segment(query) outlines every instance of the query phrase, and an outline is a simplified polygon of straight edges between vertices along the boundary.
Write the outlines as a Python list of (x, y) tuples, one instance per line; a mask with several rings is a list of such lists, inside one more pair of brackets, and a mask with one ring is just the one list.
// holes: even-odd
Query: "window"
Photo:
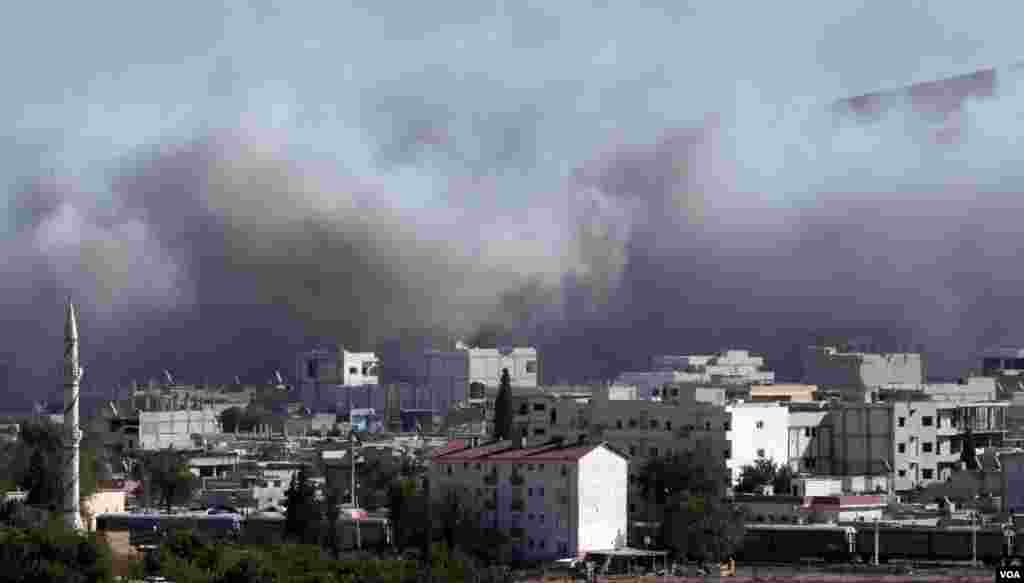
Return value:
[(812, 437), (816, 437), (817, 433), (817, 429), (815, 428), (811, 428), (811, 435)]
[(533, 406), (533, 410), (536, 412), (542, 412), (546, 410), (546, 405), (543, 403), (534, 403)]
[(475, 468), (476, 470), (480, 470), (481, 469), (481, 465), (479, 462), (475, 464)]
[(930, 442), (926, 442), (922, 443), (922, 451), (925, 453), (932, 453), (933, 451), (933, 444)]
[(469, 464), (468, 462), (464, 462), (464, 466), (463, 464), (464, 469), (468, 469), (469, 468)]
[(897, 473), (899, 477), (903, 478), (906, 477), (906, 470), (902, 469), (900, 469)]
[(524, 415), (528, 414), (528, 405), (524, 403), (520, 405), (519, 409), (519, 413), (520, 415)]
[(314, 379), (318, 377), (318, 361), (314, 360), (308, 360), (307, 363), (307, 376)]
[(546, 434), (546, 430), (543, 428), (535, 428), (533, 432), (534, 436), (542, 436)]
[(533, 471), (534, 469), (534, 468), (533, 464), (528, 464), (527, 466), (527, 470), (529, 471)]
[(659, 389), (655, 388), (653, 389), (652, 390), (652, 396), (654, 397), (658, 397), (659, 395)]
[(618, 429), (622, 429), (623, 427), (623, 423), (621, 419), (617, 420), (616, 421), (616, 428)]
[(637, 420), (633, 419), (629, 419), (628, 424), (629, 428), (636, 428), (638, 424)]
[(811, 433), (810, 429), (808, 426), (806, 429), (805, 427), (804, 433), (805, 437), (810, 437)]
[(932, 426), (934, 421), (933, 417), (931, 416), (923, 416), (922, 419), (922, 426)]
[(933, 479), (934, 475), (934, 470), (929, 468), (930, 469), (922, 469), (922, 479), (928, 480)]
[(678, 388), (674, 388), (670, 390), (673, 397), (678, 397), (679, 395), (679, 390)]
[(349, 367), (349, 374), (357, 374), (358, 370), (358, 368), (356, 367)]
[(634, 503), (630, 503), (629, 506), (629, 513), (635, 513), (636, 511), (636, 506)]
[(655, 419), (651, 419), (649, 423), (650, 427), (650, 429), (657, 429), (659, 424), (657, 420)]
[(711, 425), (712, 425), (710, 421), (705, 421), (705, 430), (710, 431), (711, 429)]
[(897, 447), (898, 454), (899, 453), (906, 453), (906, 444), (904, 443), (899, 443)]
[(898, 420), (898, 426), (901, 427), (905, 427), (906, 419), (905, 417), (899, 417)]
[(531, 360), (526, 362), (526, 372), (529, 374), (537, 374), (537, 361)]
[(632, 445), (630, 445), (629, 448), (629, 454), (632, 456), (636, 455), (636, 446)]
[(533, 496), (533, 488), (528, 488), (528, 496)]
[(731, 459), (731, 451), (730, 449), (726, 449), (724, 453), (724, 456), (726, 460)]
[[(281, 487), (282, 481), (280, 480), (275, 480), (274, 483), (274, 487)], [(358, 460), (357, 461), (358, 463)]]
[(723, 424), (724, 431), (731, 431), (731, 424), (729, 421), (725, 421)]
[(760, 420), (756, 422), (756, 429), (760, 429), (759, 430), (764, 428), (764, 422)]
[(544, 495), (544, 488), (539, 486), (537, 495), (540, 497), (543, 497)]
[[(452, 474), (452, 467), (453, 466), (449, 465), (447, 467), (447, 473), (450, 477)], [(355, 461), (358, 463), (358, 460)]]
[(659, 453), (657, 447), (651, 447), (650, 450), (650, 456), (653, 457), (657, 457)]
[(765, 456), (765, 450), (763, 449), (757, 449), (757, 457), (760, 458), (764, 458)]
[(563, 476), (567, 476), (568, 474), (568, 467), (563, 465), (561, 468), (561, 475)]
[(665, 429), (669, 431), (673, 430), (672, 429), (672, 422), (667, 420), (666, 422), (665, 420)]
[(528, 520), (532, 521), (534, 518), (534, 514), (530, 513), (529, 515), (528, 513)]

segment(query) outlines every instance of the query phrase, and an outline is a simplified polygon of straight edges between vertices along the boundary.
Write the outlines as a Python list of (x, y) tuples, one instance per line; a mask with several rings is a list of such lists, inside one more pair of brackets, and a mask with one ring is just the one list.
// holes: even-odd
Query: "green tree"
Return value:
[(164, 450), (151, 455), (144, 459), (144, 481), (143, 488), (147, 490), (147, 494), (150, 499), (155, 496), (159, 505), (170, 511), (173, 505), (188, 503), (199, 486), (199, 480), (191, 472), (183, 455), (172, 450)]
[(44, 528), (18, 529), (8, 528), (0, 529), (0, 561), (4, 566), (0, 581), (21, 582), (102, 583), (112, 581), (111, 555), (108, 546), (94, 536), (65, 529), (59, 525), (51, 525)]
[(245, 556), (241, 560), (231, 567), (222, 575), (215, 579), (215, 583), (275, 583), (279, 580), (274, 575), (273, 571), (265, 566), (258, 558), (251, 556)]
[(660, 507), (662, 542), (678, 556), (687, 556), (701, 560), (722, 560), (731, 556), (741, 543), (744, 531), (742, 514), (726, 498), (730, 476), (723, 460), (704, 444), (699, 444), (693, 451), (654, 459), (643, 466), (639, 473), (643, 494), (649, 503)]
[(511, 399), (511, 383), (510, 374), (507, 368), (502, 371), (499, 390), (495, 402), (495, 412), (494, 416), (495, 434), (495, 439), (508, 439), (512, 438), (513, 413)]
[(309, 478), (306, 468), (302, 467), (299, 471), (293, 474), (289, 487), (285, 494), (286, 505), (285, 528), (285, 537), (302, 542), (316, 542), (320, 524), (321, 513), (316, 498), (316, 490)]
[(780, 465), (769, 459), (758, 459), (753, 464), (744, 466), (741, 470), (740, 480), (736, 488), (737, 492), (751, 493), (759, 491), (764, 486), (771, 485), (774, 493), (778, 495), (790, 495), (794, 475), (788, 465)]

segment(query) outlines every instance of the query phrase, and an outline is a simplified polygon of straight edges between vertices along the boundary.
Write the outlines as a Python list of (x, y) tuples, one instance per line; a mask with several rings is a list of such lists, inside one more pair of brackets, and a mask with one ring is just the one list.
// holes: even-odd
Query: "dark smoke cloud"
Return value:
[(298, 155), (279, 134), (242, 130), (162, 145), (123, 162), (104, 197), (62, 176), (25, 183), (11, 203), (17, 226), (3, 271), (8, 344), (0, 351), (12, 392), (27, 397), (52, 392), (60, 347), (60, 303), (69, 292), (81, 303), (88, 383), (100, 388), (170, 368), (179, 378), (224, 380), (248, 372), (250, 380), (263, 380), (275, 369), (290, 370), (294, 352), (328, 340), (363, 349), (408, 328), (436, 329), (482, 342), (532, 343), (542, 350), (546, 380), (600, 378), (643, 366), (655, 352), (705, 352), (735, 345), (765, 353), (783, 376), (798, 376), (798, 346), (821, 337), (863, 336), (887, 349), (927, 344), (933, 373), (958, 374), (980, 346), (1009, 340), (1021, 321), (1015, 306), (1024, 286), (1012, 266), (1023, 245), (1016, 234), (1021, 210), (1019, 161), (1006, 144), (1018, 132), (1014, 81), (1009, 79), (992, 97), (965, 92), (957, 98), (963, 139), (941, 145), (905, 129), (921, 122), (920, 103), (895, 105), (868, 124), (832, 119), (826, 106), (799, 106), (773, 117), (755, 106), (739, 108), (747, 115), (710, 117), (698, 128), (665, 131), (644, 141), (612, 134), (564, 179), (521, 209), (497, 201), (495, 183), (541, 160), (543, 136), (557, 123), (513, 96), (498, 107), (505, 115), (486, 115), (391, 85), (366, 100), (368, 144), (382, 172), (428, 168), (445, 178), (448, 205), (396, 205), (397, 195), (379, 181)]

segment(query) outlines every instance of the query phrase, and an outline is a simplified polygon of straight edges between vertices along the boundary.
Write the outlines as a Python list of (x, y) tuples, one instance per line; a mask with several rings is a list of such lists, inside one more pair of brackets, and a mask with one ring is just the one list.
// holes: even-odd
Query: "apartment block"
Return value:
[(789, 410), (781, 403), (737, 403), (725, 407), (732, 419), (726, 437), (731, 447), (731, 457), (726, 461), (734, 482), (738, 481), (744, 466), (752, 465), (759, 460), (772, 460), (779, 465), (785, 465), (789, 459), (788, 445), (789, 431)]
[(526, 389), (514, 391), (511, 401), (514, 414), (513, 423), (513, 435), (527, 440), (531, 444), (547, 442), (553, 439), (560, 439), (571, 442), (588, 437), (590, 429), (590, 404), (593, 391), (569, 390), (546, 390)]
[(343, 388), (375, 386), (379, 384), (379, 360), (373, 352), (350, 352), (343, 347), (332, 349), (317, 349), (299, 354), (296, 360), (296, 375), (302, 402), (311, 410), (333, 409), (339, 401), (344, 401), (352, 396), (344, 394)]
[(483, 525), (500, 530), (508, 536), (518, 557), (527, 560), (545, 560), (581, 556), (589, 551), (613, 548), (626, 541), (627, 521), (627, 487), (628, 465), (626, 456), (605, 444), (550, 444), (523, 448), (510, 440), (470, 448), (466, 442), (456, 440), (432, 455), (430, 471), (431, 494), (436, 501), (452, 495), (477, 508)]
[(725, 407), (697, 401), (692, 393), (682, 392), (669, 401), (659, 401), (622, 398), (630, 396), (630, 392), (614, 390), (610, 387), (605, 390), (596, 390), (591, 405), (591, 432), (630, 456), (630, 528), (629, 539), (634, 546), (644, 541), (646, 536), (658, 537), (661, 509), (657, 504), (643, 500), (637, 476), (645, 464), (654, 458), (699, 451), (713, 460), (720, 460), (724, 467), (732, 456), (730, 443), (727, 438), (731, 416)]
[(804, 382), (817, 385), (823, 389), (841, 391), (848, 400), (861, 401), (870, 401), (870, 392), (876, 388), (891, 385), (903, 385), (916, 386), (924, 384), (924, 368), (922, 356), (916, 353), (887, 353), (845, 352), (830, 346), (812, 346), (806, 348), (803, 354)]
[(828, 417), (830, 411), (819, 404), (800, 407), (790, 403), (788, 419), (787, 460), (792, 471), (799, 473), (830, 473), (833, 467), (832, 438), (832, 428)]
[(189, 449), (197, 446), (193, 436), (216, 434), (221, 433), (221, 426), (217, 411), (209, 408), (194, 410), (189, 409), (176, 411), (139, 411), (139, 446), (145, 450), (165, 449), (171, 447), (178, 449)]

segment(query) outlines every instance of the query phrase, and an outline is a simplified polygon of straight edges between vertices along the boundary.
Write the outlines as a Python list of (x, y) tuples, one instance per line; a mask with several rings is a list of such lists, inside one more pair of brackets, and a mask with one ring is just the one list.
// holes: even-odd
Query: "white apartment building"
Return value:
[(739, 480), (743, 467), (752, 465), (759, 460), (772, 460), (779, 465), (788, 464), (789, 409), (781, 403), (736, 403), (726, 407), (726, 411), (731, 415), (731, 422), (726, 434), (731, 450), (731, 458), (726, 461), (734, 482)]
[(801, 405), (789, 404), (788, 426), (789, 432), (787, 441), (788, 453), (787, 459), (791, 470), (797, 473), (828, 473), (832, 471), (832, 428), (828, 418), (829, 410), (819, 405)]
[(671, 398), (666, 393), (667, 385), (682, 390), (694, 391), (699, 388), (724, 388), (728, 399), (740, 398), (748, 400), (750, 387), (754, 385), (772, 385), (775, 379), (774, 372), (762, 370), (765, 360), (761, 357), (753, 356), (746, 350), (728, 350), (716, 355), (694, 355), (684, 356), (662, 355), (652, 358), (652, 371), (624, 372), (618, 378), (616, 383), (638, 387), (640, 399), (662, 399)]
[(613, 548), (625, 542), (627, 529), (627, 488), (628, 462), (624, 455), (605, 444), (544, 445), (533, 447), (520, 447), (509, 440), (471, 448), (465, 442), (456, 440), (432, 455), (430, 474), (432, 496), (438, 501), (451, 494), (478, 508), (482, 525), (501, 530), (510, 538), (515, 553), (523, 560), (547, 560), (582, 556), (589, 551)]
[[(537, 387), (539, 370), (536, 348), (522, 347), (479, 348), (468, 346), (460, 342), (451, 351), (429, 350), (424, 353), (425, 379), (427, 385), (433, 390), (442, 391), (450, 387), (470, 387), (469, 399), (483, 402), (486, 398), (484, 388), (498, 388), (504, 369), (509, 371), (512, 386), (522, 388)], [(459, 391), (455, 390), (452, 396), (454, 400)]]

